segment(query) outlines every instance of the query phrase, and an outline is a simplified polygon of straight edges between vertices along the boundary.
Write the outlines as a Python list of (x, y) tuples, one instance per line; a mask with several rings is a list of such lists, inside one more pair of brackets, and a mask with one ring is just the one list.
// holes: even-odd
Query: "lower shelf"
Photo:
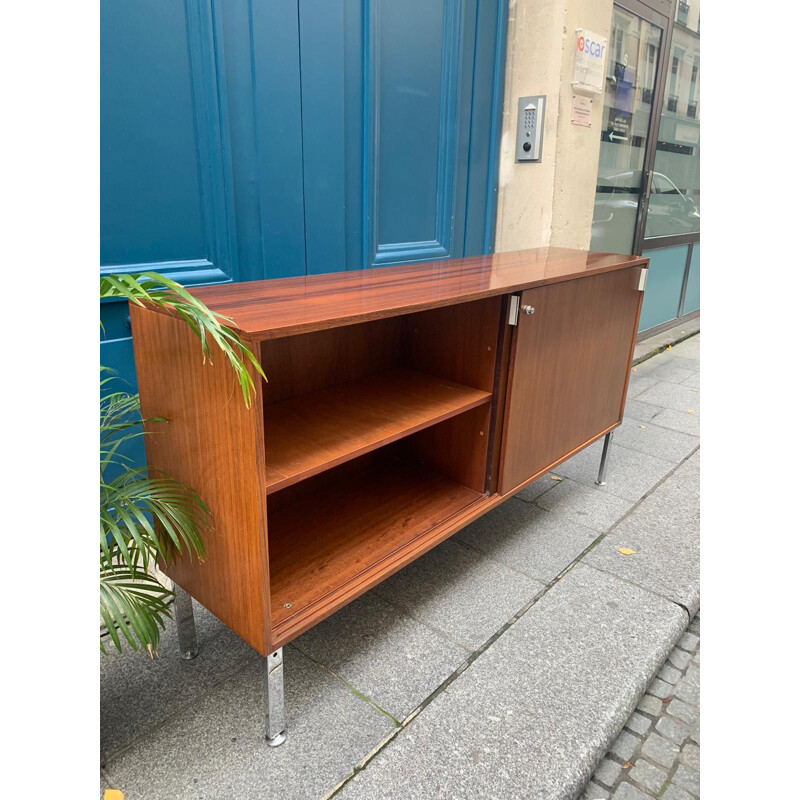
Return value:
[(342, 483), (331, 486), (268, 514), (272, 623), (273, 629), (351, 583), (356, 586), (365, 572), (385, 561), (423, 534), (474, 503), (484, 499), (483, 495), (447, 479), (420, 464), (393, 459)]

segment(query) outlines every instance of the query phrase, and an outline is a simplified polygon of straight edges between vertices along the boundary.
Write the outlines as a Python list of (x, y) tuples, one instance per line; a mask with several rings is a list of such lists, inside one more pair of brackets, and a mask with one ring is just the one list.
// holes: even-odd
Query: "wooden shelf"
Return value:
[[(485, 499), (483, 495), (444, 478), (427, 467), (393, 458), (357, 476), (329, 486), (314, 494), (269, 514), (268, 530), (271, 592), (271, 612), (273, 629), (305, 612), (338, 590), (351, 585), (353, 597), (373, 571), (390, 558), (396, 562), (399, 551), (427, 532), (474, 503)], [(328, 605), (324, 601), (320, 607), (324, 613)]]
[(398, 368), (355, 381), (265, 406), (266, 492), (273, 492), (489, 401), (491, 393), (403, 368)]

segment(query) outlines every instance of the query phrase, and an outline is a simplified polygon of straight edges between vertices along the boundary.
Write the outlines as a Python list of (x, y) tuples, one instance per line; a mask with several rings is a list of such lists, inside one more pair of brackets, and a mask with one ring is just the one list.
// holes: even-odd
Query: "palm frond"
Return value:
[(195, 554), (202, 559), (205, 553), (202, 536), (213, 528), (210, 510), (195, 491), (169, 477), (154, 477), (148, 474), (147, 467), (127, 470), (107, 483), (101, 483), (101, 541), (112, 542), (116, 545), (116, 553), (132, 568), (132, 550), (140, 551), (145, 559), (145, 567), (156, 554), (166, 563), (170, 562), (174, 553), (186, 552), (190, 557)]
[[(109, 635), (117, 650), (122, 651), (121, 635), (136, 652), (141, 647), (152, 655), (156, 652), (161, 630), (165, 629), (165, 619), (170, 618), (170, 609), (163, 598), (172, 594), (143, 569), (137, 568), (132, 575), (126, 567), (105, 569), (100, 571), (100, 613)], [(107, 653), (101, 637), (100, 646), (101, 652)]]
[(255, 393), (255, 385), (247, 367), (248, 361), (262, 378), (266, 379), (260, 363), (241, 338), (228, 324), (231, 319), (212, 311), (178, 283), (156, 272), (145, 272), (134, 274), (113, 274), (102, 276), (100, 280), (100, 298), (123, 298), (140, 306), (152, 304), (175, 313), (188, 324), (200, 341), (203, 357), (211, 360), (209, 340), (213, 341), (229, 361), (237, 377), (246, 406), (250, 407), (251, 398)]
[[(138, 394), (122, 391), (109, 391), (111, 381), (117, 379), (113, 370), (101, 366), (100, 438), (100, 612), (114, 646), (120, 651), (125, 641), (135, 650), (145, 648), (152, 656), (170, 611), (163, 598), (169, 594), (149, 572), (157, 559), (167, 564), (178, 554), (204, 558), (203, 535), (214, 528), (211, 513), (196, 491), (149, 467), (133, 467), (129, 456), (122, 452), (126, 444), (153, 431), (143, 431), (142, 423), (167, 422), (162, 418), (142, 419)], [(155, 305), (183, 320), (198, 338), (203, 358), (211, 361), (213, 345), (221, 351), (234, 369), (247, 408), (256, 390), (250, 368), (266, 380), (260, 363), (231, 325), (231, 320), (210, 310), (178, 283), (156, 272), (133, 274), (113, 274), (100, 277), (100, 299), (121, 298), (140, 306)], [(111, 464), (120, 469), (114, 478), (105, 478)], [(101, 638), (101, 652), (106, 652)]]

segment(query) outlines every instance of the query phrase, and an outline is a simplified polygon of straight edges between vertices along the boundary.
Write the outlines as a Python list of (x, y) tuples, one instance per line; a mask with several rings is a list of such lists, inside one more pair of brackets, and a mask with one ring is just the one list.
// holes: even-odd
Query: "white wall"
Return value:
[[(599, 154), (603, 95), (591, 95), (594, 101), (591, 127), (572, 125), (571, 120), (575, 28), (583, 27), (605, 37), (610, 34), (613, 0), (509, 0), (509, 15), (495, 247), (497, 252), (551, 245), (588, 249), (591, 236), (591, 225)], [(546, 109), (542, 161), (515, 163), (515, 140), (517, 120), (517, 99), (521, 96), (546, 94)]]

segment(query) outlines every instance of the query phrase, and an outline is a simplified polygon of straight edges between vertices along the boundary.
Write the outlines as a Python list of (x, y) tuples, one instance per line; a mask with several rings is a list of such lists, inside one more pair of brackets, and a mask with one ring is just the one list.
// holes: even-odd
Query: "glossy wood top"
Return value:
[(193, 293), (213, 310), (232, 319), (236, 327), (250, 340), (257, 341), (402, 314), (491, 296), (647, 263), (643, 257), (551, 247), (398, 266), (242, 283), (235, 283), (192, 289)]

